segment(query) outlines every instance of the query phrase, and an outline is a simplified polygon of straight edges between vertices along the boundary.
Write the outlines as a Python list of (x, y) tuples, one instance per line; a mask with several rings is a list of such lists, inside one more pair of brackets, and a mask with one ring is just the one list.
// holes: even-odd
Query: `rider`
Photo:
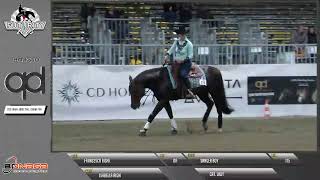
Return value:
[(171, 47), (168, 51), (165, 57), (165, 61), (168, 61), (169, 57), (169, 56), (173, 56), (173, 60), (176, 62), (181, 64), (180, 69), (180, 76), (182, 79), (187, 88), (190, 95), (193, 96), (193, 95), (190, 89), (191, 87), (190, 83), (188, 79), (188, 75), (190, 71), (192, 65), (193, 51), (193, 45), (190, 41), (186, 36), (186, 31), (184, 26), (180, 26), (178, 30), (175, 32), (178, 34), (179, 38), (175, 40)]

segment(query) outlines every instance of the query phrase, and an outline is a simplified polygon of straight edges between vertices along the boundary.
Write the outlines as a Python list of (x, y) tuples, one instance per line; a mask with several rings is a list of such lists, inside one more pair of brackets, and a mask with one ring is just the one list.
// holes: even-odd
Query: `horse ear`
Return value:
[(132, 78), (130, 74), (129, 76), (129, 80), (130, 84), (132, 82)]

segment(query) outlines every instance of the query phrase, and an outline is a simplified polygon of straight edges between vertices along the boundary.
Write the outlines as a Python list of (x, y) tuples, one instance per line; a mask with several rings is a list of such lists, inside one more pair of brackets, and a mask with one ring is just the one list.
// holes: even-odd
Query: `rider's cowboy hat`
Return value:
[(183, 34), (183, 35), (187, 33), (188, 33), (185, 27), (186, 26), (180, 26), (178, 27), (180, 28), (175, 31), (177, 35), (178, 34)]

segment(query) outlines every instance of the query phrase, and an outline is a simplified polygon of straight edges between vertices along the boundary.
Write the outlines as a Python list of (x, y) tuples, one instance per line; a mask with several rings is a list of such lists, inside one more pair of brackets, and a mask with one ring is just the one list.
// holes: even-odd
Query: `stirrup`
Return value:
[(192, 94), (190, 95), (195, 96), (191, 90), (189, 89), (186, 90), (190, 93), (188, 94)]
[(187, 89), (188, 93), (186, 96), (187, 99), (194, 99), (195, 97), (195, 96), (191, 90), (189, 89)]

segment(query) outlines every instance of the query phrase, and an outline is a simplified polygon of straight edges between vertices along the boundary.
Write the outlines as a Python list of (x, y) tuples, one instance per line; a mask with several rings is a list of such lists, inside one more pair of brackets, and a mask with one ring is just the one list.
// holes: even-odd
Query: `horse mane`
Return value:
[(162, 73), (163, 73), (165, 68), (163, 67), (157, 67), (159, 68), (154, 68), (146, 70), (138, 74), (134, 79), (134, 80), (138, 82), (142, 82), (158, 79), (160, 76), (161, 78)]

